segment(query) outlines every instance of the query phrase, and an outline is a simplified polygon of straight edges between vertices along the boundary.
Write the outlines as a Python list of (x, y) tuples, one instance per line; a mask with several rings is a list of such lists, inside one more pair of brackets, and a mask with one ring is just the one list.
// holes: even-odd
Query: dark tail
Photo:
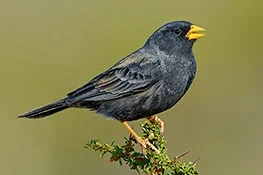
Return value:
[(36, 109), (26, 113), (19, 116), (17, 117), (22, 118), (42, 118), (58, 112), (68, 108), (69, 107), (65, 100), (66, 99), (63, 99), (58, 101)]

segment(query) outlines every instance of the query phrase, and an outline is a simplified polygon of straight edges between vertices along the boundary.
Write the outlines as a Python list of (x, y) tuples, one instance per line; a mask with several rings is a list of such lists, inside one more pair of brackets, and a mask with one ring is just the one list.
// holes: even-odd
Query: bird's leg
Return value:
[(160, 152), (156, 147), (155, 149), (155, 146), (151, 144), (148, 140), (148, 139), (143, 140), (143, 139), (136, 134), (134, 130), (130, 127), (128, 123), (124, 121), (125, 122), (121, 122), (128, 131), (134, 138), (142, 147), (143, 149), (147, 148), (148, 145), (151, 149), (152, 149), (157, 152), (158, 155)]
[(157, 123), (160, 125), (160, 133), (163, 133), (164, 131), (164, 123), (161, 119), (156, 116), (150, 116), (152, 117), (147, 117), (147, 119), (151, 122), (155, 121)]

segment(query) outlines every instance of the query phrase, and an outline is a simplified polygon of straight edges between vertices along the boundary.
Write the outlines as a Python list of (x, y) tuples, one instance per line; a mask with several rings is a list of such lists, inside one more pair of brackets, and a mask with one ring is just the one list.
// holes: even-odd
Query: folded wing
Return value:
[(99, 75), (93, 79), (85, 85), (68, 94), (68, 102), (72, 103), (84, 100), (87, 101), (94, 101), (111, 100), (123, 97), (129, 95), (142, 92), (147, 90), (160, 80), (161, 73), (160, 73), (158, 68), (159, 64), (158, 61), (154, 61), (149, 58), (145, 55), (135, 53), (122, 60), (114, 66), (105, 72)]

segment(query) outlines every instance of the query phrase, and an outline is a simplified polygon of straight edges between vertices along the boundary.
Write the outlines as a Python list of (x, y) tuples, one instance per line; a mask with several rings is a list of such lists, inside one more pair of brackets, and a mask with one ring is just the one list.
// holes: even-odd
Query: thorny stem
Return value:
[(149, 148), (142, 151), (137, 151), (137, 147), (136, 149), (134, 145), (138, 145), (134, 138), (131, 137), (127, 138), (126, 137), (123, 145), (117, 145), (114, 141), (110, 144), (103, 144), (98, 141), (100, 140), (92, 140), (87, 143), (86, 148), (92, 148), (93, 150), (101, 152), (101, 157), (103, 157), (106, 153), (110, 154), (110, 162), (119, 162), (120, 166), (124, 163), (129, 166), (131, 170), (136, 170), (138, 173), (143, 172), (147, 175), (195, 175), (199, 174), (196, 168), (196, 162), (200, 159), (197, 159), (194, 163), (190, 162), (181, 162), (181, 159), (189, 153), (189, 151), (185, 152), (171, 160), (167, 154), (166, 140), (165, 140), (163, 135), (160, 132), (160, 127), (157, 122), (147, 121), (141, 125), (142, 131), (142, 139), (147, 139), (159, 150), (159, 154), (155, 151)]

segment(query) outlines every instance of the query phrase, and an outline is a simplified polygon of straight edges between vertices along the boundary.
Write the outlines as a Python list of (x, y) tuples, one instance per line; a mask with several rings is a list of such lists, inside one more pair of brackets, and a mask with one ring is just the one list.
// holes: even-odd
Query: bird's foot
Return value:
[(147, 147), (147, 146), (151, 148), (152, 150), (156, 151), (157, 154), (161, 153), (160, 152), (154, 145), (150, 143), (148, 139), (145, 139), (145, 140), (138, 136), (135, 132), (129, 125), (126, 121), (123, 121), (122, 123), (126, 129), (127, 129), (130, 134), (141, 146), (143, 151), (145, 151)]
[(160, 152), (154, 145), (150, 143), (148, 139), (144, 139), (144, 140), (139, 137), (137, 141), (141, 146), (143, 151), (144, 152), (147, 147), (147, 146), (151, 148), (153, 150), (158, 154), (160, 154)]
[(147, 117), (147, 119), (151, 122), (155, 122), (160, 125), (160, 133), (163, 134), (164, 130), (164, 122), (157, 116), (150, 116), (152, 117)]

